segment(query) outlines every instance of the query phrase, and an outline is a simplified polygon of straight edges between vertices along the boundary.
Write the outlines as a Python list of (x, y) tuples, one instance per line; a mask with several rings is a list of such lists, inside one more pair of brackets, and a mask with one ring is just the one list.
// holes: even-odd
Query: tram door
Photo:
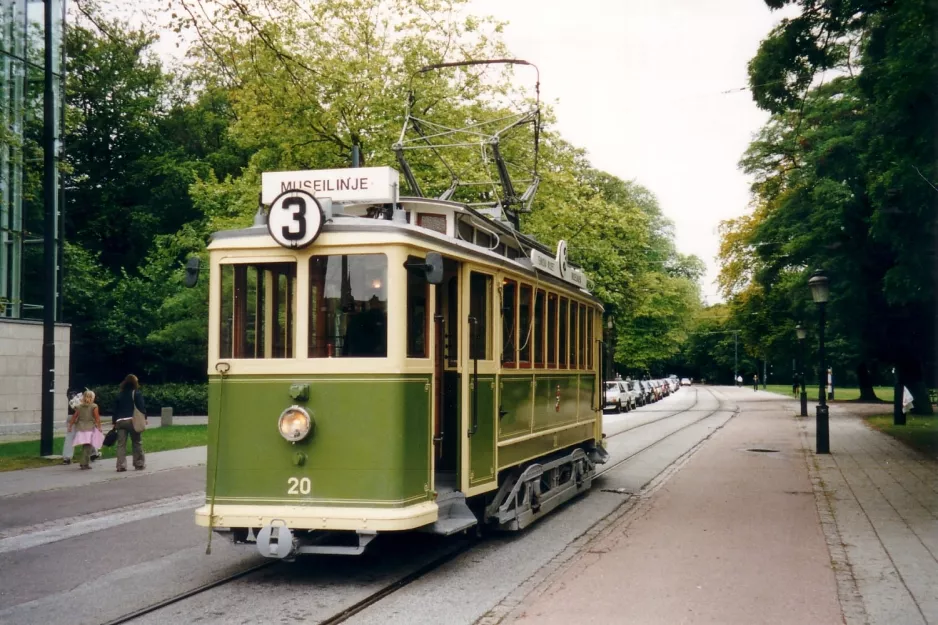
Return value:
[(434, 365), (434, 401), (435, 405), (434, 442), (435, 464), (435, 489), (439, 494), (458, 489), (460, 404), (459, 393), (461, 387), (458, 367), (459, 357), (459, 263), (450, 259), (444, 259), (444, 275), (442, 283), (436, 286), (434, 321), (435, 342)]

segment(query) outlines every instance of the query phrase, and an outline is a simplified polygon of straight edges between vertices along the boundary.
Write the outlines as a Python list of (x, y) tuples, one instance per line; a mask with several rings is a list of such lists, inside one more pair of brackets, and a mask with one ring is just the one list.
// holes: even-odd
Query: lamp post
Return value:
[(807, 396), (805, 384), (804, 365), (805, 361), (804, 354), (804, 343), (807, 333), (806, 329), (799, 323), (796, 327), (796, 333), (799, 345), (799, 363), (798, 372), (800, 387), (800, 416), (807, 416)]
[(615, 379), (613, 372), (613, 346), (612, 342), (613, 334), (613, 318), (608, 316), (606, 324), (607, 339), (606, 362), (606, 379), (609, 380)]
[(819, 401), (816, 411), (816, 453), (821, 454), (830, 453), (829, 446), (829, 411), (826, 401), (826, 382), (825, 333), (825, 310), (829, 297), (829, 280), (822, 270), (816, 270), (808, 282), (813, 300), (818, 307), (819, 313)]

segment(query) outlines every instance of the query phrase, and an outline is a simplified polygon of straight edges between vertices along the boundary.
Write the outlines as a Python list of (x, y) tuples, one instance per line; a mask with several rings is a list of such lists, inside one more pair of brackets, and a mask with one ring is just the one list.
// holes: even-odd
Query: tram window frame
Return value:
[(534, 366), (537, 368), (545, 368), (544, 340), (545, 326), (545, 304), (546, 292), (542, 289), (537, 289), (535, 293), (534, 300)]
[(531, 368), (533, 364), (532, 356), (533, 346), (533, 325), (534, 321), (533, 310), (533, 287), (529, 284), (522, 283), (519, 290), (518, 309), (518, 363), (520, 368)]
[(475, 359), (486, 361), (492, 360), (492, 300), (492, 287), (495, 278), (490, 274), (471, 271), (469, 282), (469, 316), (474, 317), (478, 320), (478, 330), (482, 338), (481, 345), (473, 341), (471, 324), (469, 337), (470, 351), (469, 356), (470, 360)]
[(295, 262), (286, 261), (264, 262), (225, 262), (220, 265), (219, 306), (219, 318), (215, 327), (219, 337), (218, 358), (223, 359), (242, 360), (265, 359), (294, 359), (296, 331), (297, 266)]
[(594, 333), (595, 319), (594, 309), (591, 307), (587, 307), (587, 321), (586, 328), (587, 332), (586, 341), (586, 369), (593, 371), (595, 369), (594, 352), (594, 342), (593, 337)]
[(557, 368), (557, 340), (558, 318), (558, 295), (554, 293), (548, 293), (547, 298), (547, 321), (546, 326), (547, 338), (546, 342), (547, 362), (547, 368), (552, 369)]
[[(429, 327), (430, 285), (423, 273), (416, 271), (406, 271), (406, 321), (407, 325), (406, 342), (406, 357), (424, 359), (429, 358)], [(416, 263), (425, 262), (425, 258), (409, 256), (408, 263)], [(418, 313), (421, 309), (420, 302), (421, 296), (423, 301), (422, 310), (423, 316), (422, 323), (419, 323)]]
[(579, 305), (575, 300), (571, 300), (569, 310), (569, 319), (570, 335), (568, 343), (568, 364), (570, 369), (578, 369), (578, 363), (577, 359), (578, 353), (578, 331)]
[(559, 338), (558, 343), (559, 347), (558, 362), (559, 369), (569, 369), (568, 353), (569, 335), (568, 337), (569, 323), (569, 300), (565, 297), (560, 297), (559, 313), (558, 334)]
[[(387, 358), (389, 353), (388, 320), (390, 311), (388, 282), (390, 271), (387, 253), (362, 253), (358, 254), (320, 254), (311, 256), (308, 261), (309, 275), (309, 304), (307, 354), (308, 359), (343, 358)], [(340, 279), (337, 297), (324, 297), (322, 302), (317, 302), (320, 281), (325, 292), (335, 292), (335, 285), (329, 282), (329, 271), (335, 272), (328, 261), (320, 279), (319, 269), (313, 265), (323, 259), (337, 259), (340, 263), (343, 257), (355, 262), (355, 267), (346, 262), (345, 270), (349, 276), (348, 293), (354, 299), (345, 301), (345, 288)], [(358, 342), (360, 336), (351, 333), (350, 325), (356, 323), (364, 325), (370, 322), (377, 326), (384, 325), (384, 333), (369, 331), (360, 333), (361, 337), (368, 337), (375, 342), (371, 353), (348, 353), (352, 348), (348, 337), (354, 337), (352, 343)], [(345, 316), (339, 319), (339, 325), (345, 325), (343, 334), (334, 336), (324, 335), (323, 346), (318, 344), (317, 335), (314, 331), (321, 315), (324, 328), (336, 325), (336, 315)], [(355, 299), (355, 291), (365, 291), (364, 300)], [(381, 259), (382, 264), (369, 266), (365, 263)], [(352, 285), (352, 271), (356, 277), (356, 282)], [(376, 303), (384, 308), (373, 307)], [(353, 309), (360, 304), (361, 310)], [(354, 310), (345, 310), (350, 307)]]
[[(503, 282), (501, 290), (502, 345), (501, 363), (503, 368), (517, 368), (517, 328), (518, 306), (517, 302), (519, 289), (517, 281), (506, 278)], [(510, 287), (511, 297), (507, 296)], [(505, 323), (510, 320), (510, 326)]]
[(582, 302), (579, 306), (578, 356), (579, 369), (588, 369), (588, 362), (586, 359), (586, 348), (587, 338), (586, 334), (587, 322), (587, 307)]

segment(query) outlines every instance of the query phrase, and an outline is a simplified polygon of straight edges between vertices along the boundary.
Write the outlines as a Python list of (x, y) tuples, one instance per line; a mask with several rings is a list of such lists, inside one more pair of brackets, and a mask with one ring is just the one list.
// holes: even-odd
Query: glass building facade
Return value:
[[(43, 117), (45, 66), (44, 2), (40, 0), (0, 0), (0, 318), (40, 318), (42, 314), (44, 275), (42, 270), (43, 236), (45, 231), (43, 185)], [(64, 100), (63, 79), (63, 34), (65, 23), (65, 0), (46, 0), (52, 3), (53, 25), (51, 31), (52, 67), (55, 113), (55, 138), (56, 172), (62, 144), (61, 139)], [(61, 268), (61, 192), (57, 172), (54, 196), (57, 217), (50, 226), (54, 229), (57, 252)], [(56, 293), (60, 291), (57, 278)]]

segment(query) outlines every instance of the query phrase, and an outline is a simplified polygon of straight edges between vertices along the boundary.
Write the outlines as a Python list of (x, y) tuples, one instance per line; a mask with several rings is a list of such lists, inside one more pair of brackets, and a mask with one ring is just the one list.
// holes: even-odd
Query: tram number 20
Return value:
[(302, 478), (290, 477), (288, 480), (288, 495), (308, 495), (311, 491), (311, 482), (309, 478), (304, 477)]

